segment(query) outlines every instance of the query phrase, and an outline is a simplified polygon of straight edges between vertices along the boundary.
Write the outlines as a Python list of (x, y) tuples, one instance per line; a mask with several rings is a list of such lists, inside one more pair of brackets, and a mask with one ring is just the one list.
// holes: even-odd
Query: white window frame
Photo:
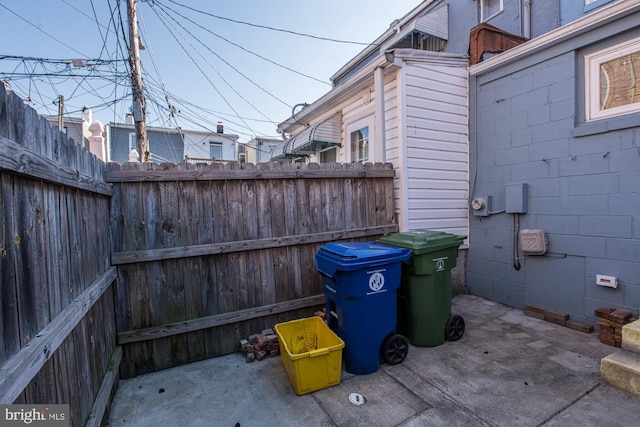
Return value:
[(344, 146), (346, 151), (345, 156), (348, 162), (360, 161), (351, 158), (351, 134), (364, 128), (368, 128), (368, 156), (366, 162), (374, 162), (376, 154), (373, 142), (375, 141), (374, 130), (374, 116), (371, 115), (346, 125), (346, 129), (345, 142)]
[(334, 146), (332, 146), (318, 151), (317, 158), (318, 163), (327, 163), (322, 161), (323, 153), (326, 153), (332, 151), (334, 152), (334, 156), (335, 158), (334, 162), (338, 162), (338, 147)]
[[(214, 158), (217, 160), (222, 160), (223, 156), (224, 149), (223, 144), (222, 142), (213, 141), (209, 141), (209, 157), (213, 159)], [(213, 147), (218, 148), (219, 148), (220, 152), (220, 157), (217, 157), (213, 156), (211, 151)]]
[[(486, 22), (504, 11), (504, 0), (481, 0), (480, 2), (481, 22)], [(499, 10), (488, 16), (485, 16), (485, 5), (491, 1), (498, 1), (499, 3)]]
[(129, 148), (129, 152), (131, 152), (133, 150), (137, 150), (136, 137), (136, 133), (129, 133), (128, 138)]
[(603, 110), (600, 105), (600, 65), (614, 59), (640, 50), (640, 37), (639, 37), (598, 51), (584, 56), (585, 78), (585, 121), (591, 121), (598, 120), (636, 112), (640, 112), (640, 102), (637, 102)]

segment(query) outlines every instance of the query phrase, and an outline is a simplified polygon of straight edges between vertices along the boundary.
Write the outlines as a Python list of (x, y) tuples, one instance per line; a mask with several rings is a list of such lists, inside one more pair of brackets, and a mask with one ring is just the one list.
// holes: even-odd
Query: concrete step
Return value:
[(622, 327), (622, 348), (628, 351), (640, 354), (640, 319), (635, 321), (627, 324)]
[(624, 350), (605, 357), (601, 360), (601, 377), (602, 381), (614, 387), (640, 398), (640, 355)]

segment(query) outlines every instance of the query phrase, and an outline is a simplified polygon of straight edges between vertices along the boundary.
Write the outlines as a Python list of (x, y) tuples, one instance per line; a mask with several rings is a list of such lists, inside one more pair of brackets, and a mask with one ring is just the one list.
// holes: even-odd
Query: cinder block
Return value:
[(640, 319), (633, 322), (625, 325), (621, 329), (622, 333), (622, 348), (629, 351), (640, 354)]
[(602, 380), (612, 386), (635, 396), (640, 397), (640, 359), (632, 353), (621, 351), (607, 356), (601, 360), (601, 374)]

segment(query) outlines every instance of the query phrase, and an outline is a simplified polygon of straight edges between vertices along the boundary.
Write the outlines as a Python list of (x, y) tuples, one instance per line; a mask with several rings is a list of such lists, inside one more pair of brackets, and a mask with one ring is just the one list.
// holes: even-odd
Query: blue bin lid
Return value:
[(342, 243), (332, 243), (326, 244), (320, 247), (316, 255), (316, 268), (322, 272), (331, 276), (338, 270), (345, 271), (351, 271), (370, 266), (388, 264), (405, 261), (411, 257), (412, 251), (408, 249), (391, 246), (375, 242), (344, 242)]

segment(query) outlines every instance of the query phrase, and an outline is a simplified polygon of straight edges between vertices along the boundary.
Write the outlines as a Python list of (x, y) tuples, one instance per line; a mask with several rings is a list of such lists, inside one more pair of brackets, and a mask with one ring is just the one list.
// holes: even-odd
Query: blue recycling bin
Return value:
[(357, 374), (367, 374), (376, 372), (383, 360), (393, 364), (401, 362), (407, 354), (409, 345), (407, 339), (395, 334), (397, 319), (397, 291), (401, 282), (402, 263), (412, 256), (411, 250), (386, 245), (374, 242), (350, 242), (346, 243), (331, 243), (321, 246), (316, 253), (316, 268), (321, 275), (324, 291), (328, 323), (330, 327), (345, 343), (343, 354), (346, 372)]

